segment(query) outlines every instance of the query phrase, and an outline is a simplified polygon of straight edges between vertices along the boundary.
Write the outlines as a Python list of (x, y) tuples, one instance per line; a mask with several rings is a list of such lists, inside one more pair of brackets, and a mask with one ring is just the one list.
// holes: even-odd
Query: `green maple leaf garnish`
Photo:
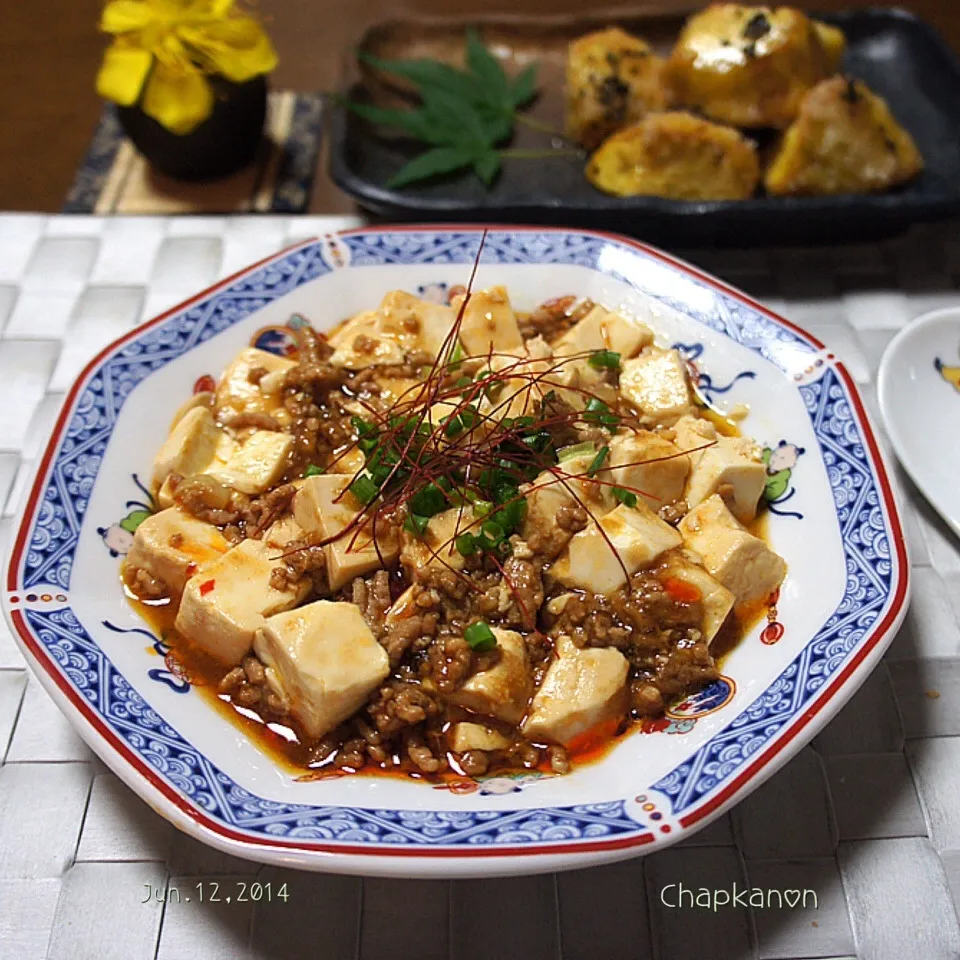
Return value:
[(564, 150), (507, 152), (501, 145), (512, 137), (519, 109), (535, 97), (537, 63), (531, 64), (512, 80), (471, 27), (467, 31), (465, 71), (431, 59), (383, 60), (362, 52), (358, 55), (368, 65), (411, 81), (417, 88), (422, 103), (415, 109), (390, 109), (344, 100), (345, 107), (373, 124), (398, 128), (412, 138), (432, 147), (408, 163), (387, 181), (388, 187), (399, 187), (438, 175), (471, 169), (488, 187), (495, 180), (505, 156), (567, 154)]

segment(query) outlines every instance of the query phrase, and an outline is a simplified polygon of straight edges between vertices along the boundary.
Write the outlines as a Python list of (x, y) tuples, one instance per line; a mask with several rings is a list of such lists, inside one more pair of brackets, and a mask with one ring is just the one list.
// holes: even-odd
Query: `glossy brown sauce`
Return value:
[[(342, 775), (329, 761), (318, 765), (311, 760), (312, 744), (303, 738), (295, 723), (267, 722), (252, 709), (235, 704), (228, 695), (217, 692), (219, 684), (228, 668), (174, 631), (176, 605), (171, 602), (145, 603), (126, 592), (135, 611), (170, 649), (167, 659), (168, 668), (191, 683), (196, 692), (210, 703), (218, 713), (232, 723), (280, 766), (309, 780)], [(566, 750), (574, 767), (601, 760), (622, 740), (637, 730), (643, 721), (630, 720), (607, 729), (595, 729), (588, 732), (582, 742), (573, 744)], [(767, 606), (730, 616), (713, 641), (710, 648), (719, 669), (739, 643), (766, 614)], [(464, 775), (457, 769), (455, 760), (450, 754), (451, 768), (442, 774), (426, 776), (406, 762), (394, 768), (383, 768), (369, 763), (351, 775), (411, 777), (437, 783), (463, 779)], [(762, 514), (751, 528), (755, 535), (762, 536), (766, 523)], [(543, 773), (551, 773), (549, 762), (545, 757), (535, 769)]]

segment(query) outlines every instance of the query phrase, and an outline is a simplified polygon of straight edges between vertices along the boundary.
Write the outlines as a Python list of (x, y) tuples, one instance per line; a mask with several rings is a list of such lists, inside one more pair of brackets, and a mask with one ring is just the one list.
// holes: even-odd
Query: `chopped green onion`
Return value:
[(563, 448), (558, 451), (558, 458), (561, 463), (572, 458), (593, 454), (597, 451), (594, 444), (590, 442), (584, 442)]
[(588, 422), (597, 423), (608, 427), (615, 426), (619, 423), (619, 419), (615, 414), (611, 413), (608, 405), (597, 397), (593, 397), (587, 402), (583, 416), (583, 419)]
[(521, 438), (522, 444), (538, 453), (543, 453), (550, 446), (552, 439), (549, 433), (544, 430), (533, 435)]
[(303, 476), (306, 478), (321, 475), (324, 473), (324, 468), (316, 464), (309, 464), (305, 470)]
[(593, 477), (602, 467), (604, 463), (609, 456), (610, 452), (609, 446), (604, 446), (596, 455), (588, 468), (587, 473), (588, 477)]
[(463, 424), (459, 415), (454, 415), (444, 420), (444, 435), (449, 438), (454, 438), (463, 431)]
[(372, 459), (368, 464), (368, 471), (374, 483), (380, 488), (387, 480), (393, 471), (393, 466), (378, 460), (375, 463)]
[(493, 510), (493, 503), (486, 500), (475, 500), (473, 503), (473, 510), (476, 515), (482, 517), (486, 516)]
[(590, 356), (588, 360), (589, 365), (595, 369), (619, 369), (621, 361), (621, 354), (610, 350), (600, 350)]
[(505, 537), (505, 532), (502, 526), (497, 522), (493, 520), (487, 520), (481, 526), (481, 532), (491, 543), (496, 544), (502, 541)]
[(632, 508), (637, 506), (638, 499), (636, 494), (630, 491), (620, 487), (614, 486), (611, 491), (614, 498), (620, 503)]
[(478, 549), (475, 536), (470, 533), (465, 533), (458, 535), (455, 539), (455, 546), (457, 550), (462, 556), (467, 557), (472, 556)]
[(458, 389), (463, 389), (471, 385), (473, 382), (472, 378), (464, 375), (457, 378), (454, 382), (454, 387)]
[(348, 488), (353, 495), (364, 505), (370, 504), (379, 494), (379, 487), (369, 475), (365, 474), (360, 474), (351, 482)]
[(503, 527), (507, 536), (519, 529), (522, 525), (527, 513), (527, 500), (519, 497), (507, 503), (497, 511), (493, 518)]
[(452, 369), (456, 369), (456, 368), (464, 358), (464, 352), (461, 342), (457, 340), (452, 351), (447, 365)]
[(513, 418), (509, 417), (503, 418), (501, 422), (502, 427), (506, 430), (515, 429), (520, 430), (534, 426), (536, 422), (534, 417), (524, 415)]
[(351, 417), (351, 423), (357, 431), (358, 437), (358, 446), (364, 454), (371, 454), (376, 447), (378, 442), (379, 432), (375, 424), (365, 420), (359, 416), (355, 415)]
[(478, 418), (476, 409), (472, 404), (467, 404), (460, 412), (459, 416), (462, 424), (465, 429), (469, 429), (476, 425)]
[(464, 633), (464, 637), (471, 649), (477, 652), (487, 652), (496, 648), (497, 644), (496, 638), (492, 630), (488, 624), (482, 621), (478, 621), (465, 629)]
[(351, 417), (351, 423), (357, 431), (359, 437), (367, 437), (376, 436), (379, 432), (375, 424), (365, 420), (359, 416), (355, 415)]
[(408, 514), (403, 526), (406, 531), (416, 535), (421, 535), (426, 531), (430, 518), (416, 514), (412, 512)]
[(447, 500), (442, 489), (433, 483), (428, 483), (411, 497), (409, 503), (411, 511), (422, 516), (431, 517), (443, 511), (447, 505)]
[[(484, 388), (484, 392), (489, 399), (495, 400), (503, 388), (504, 382), (495, 380), (486, 384)], [(476, 381), (482, 381), (493, 376), (493, 371), (486, 369), (477, 374)]]

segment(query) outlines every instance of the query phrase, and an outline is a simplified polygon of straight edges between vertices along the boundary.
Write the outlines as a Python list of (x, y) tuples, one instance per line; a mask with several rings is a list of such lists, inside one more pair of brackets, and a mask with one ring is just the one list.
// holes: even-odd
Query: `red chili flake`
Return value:
[(189, 561), (186, 568), (186, 573), (188, 578), (192, 577), (198, 570), (198, 565), (193, 561)]
[(679, 603), (689, 604), (694, 603), (702, 599), (702, 593), (696, 586), (678, 578), (674, 577), (667, 577), (664, 582), (664, 587), (669, 596), (674, 600)]
[(200, 585), (199, 590), (201, 596), (205, 596), (213, 590), (215, 586), (215, 579), (211, 579), (206, 581)]
[(216, 388), (216, 382), (213, 377), (208, 374), (204, 374), (195, 381), (193, 388), (193, 393), (210, 392), (214, 391)]

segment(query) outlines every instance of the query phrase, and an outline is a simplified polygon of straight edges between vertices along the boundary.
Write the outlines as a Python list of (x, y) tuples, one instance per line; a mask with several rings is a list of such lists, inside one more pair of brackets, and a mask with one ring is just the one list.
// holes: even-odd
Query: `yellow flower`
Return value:
[(231, 81), (241, 83), (273, 70), (277, 62), (276, 52), (258, 19), (234, 11), (235, 0), (109, 0), (103, 12), (100, 28), (116, 38), (106, 52), (97, 79), (98, 94), (125, 107), (141, 101), (142, 110), (174, 133), (187, 134), (212, 113), (214, 98), (207, 76), (216, 73)]

